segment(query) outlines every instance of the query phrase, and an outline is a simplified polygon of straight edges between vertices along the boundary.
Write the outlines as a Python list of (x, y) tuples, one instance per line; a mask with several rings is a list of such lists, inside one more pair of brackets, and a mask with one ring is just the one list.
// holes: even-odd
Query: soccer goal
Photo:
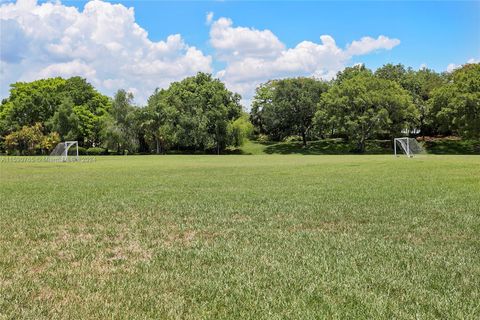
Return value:
[(409, 157), (412, 157), (419, 154), (424, 153), (424, 150), (422, 146), (413, 138), (404, 137), (402, 138), (395, 138), (394, 141), (394, 152), (395, 156), (398, 156), (397, 148), (402, 152)]
[[(59, 161), (63, 162), (72, 161), (79, 161), (78, 142), (79, 141), (67, 141), (63, 142), (59, 142), (49, 156), (49, 161)], [(72, 147), (76, 148), (76, 152), (71, 156), (69, 156), (69, 149)]]

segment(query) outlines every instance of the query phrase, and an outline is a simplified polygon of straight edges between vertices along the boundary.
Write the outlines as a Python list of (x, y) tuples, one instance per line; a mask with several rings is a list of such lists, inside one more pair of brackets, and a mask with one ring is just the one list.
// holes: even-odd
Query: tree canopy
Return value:
[(11, 84), (10, 95), (0, 103), (0, 151), (25, 154), (46, 153), (60, 140), (77, 140), (82, 148), (100, 147), (119, 154), (142, 152), (166, 153), (170, 150), (192, 152), (209, 152), (220, 153), (229, 148), (236, 148), (254, 134), (262, 134), (264, 138), (275, 141), (300, 139), (305, 147), (309, 140), (327, 138), (343, 138), (351, 141), (359, 152), (365, 151), (367, 139), (391, 139), (398, 136), (415, 136), (454, 135), (469, 139), (480, 139), (480, 64), (465, 64), (451, 73), (439, 73), (426, 68), (415, 70), (402, 65), (386, 64), (373, 72), (361, 64), (346, 68), (329, 81), (303, 77), (271, 80), (259, 85), (253, 98), (250, 113), (245, 113), (240, 103), (241, 96), (228, 90), (224, 83), (208, 74), (200, 73), (171, 84), (168, 88), (156, 89), (148, 99), (146, 106), (135, 105), (133, 95), (120, 88), (111, 99), (99, 92), (81, 76), (64, 79), (59, 77)]
[(260, 126), (259, 130), (277, 139), (282, 139), (290, 135), (301, 135), (303, 144), (306, 145), (308, 136), (313, 124), (313, 118), (317, 109), (317, 105), (320, 100), (322, 94), (328, 90), (328, 83), (311, 78), (292, 78), (272, 81), (260, 86), (254, 99), (252, 109), (252, 122)]

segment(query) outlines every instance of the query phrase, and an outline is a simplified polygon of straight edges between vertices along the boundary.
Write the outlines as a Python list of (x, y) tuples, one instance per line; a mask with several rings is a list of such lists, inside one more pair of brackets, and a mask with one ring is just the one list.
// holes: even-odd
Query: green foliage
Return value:
[(103, 155), (107, 154), (107, 150), (103, 148), (97, 147), (91, 147), (86, 150), (86, 154), (89, 155), (97, 156), (99, 155)]
[(133, 95), (121, 89), (111, 99), (101, 94), (82, 77), (43, 79), (27, 83), (21, 82), (12, 84), (9, 97), (0, 103), (0, 147), (11, 152), (15, 150), (27, 153), (46, 152), (47, 148), (40, 147), (35, 151), (19, 135), (23, 127), (32, 127), (37, 123), (41, 124), (43, 135), (58, 133), (61, 140), (77, 140), (83, 147), (101, 146), (119, 153), (151, 152), (166, 153), (173, 149), (177, 152), (220, 152), (229, 147), (238, 147), (252, 135), (252, 127), (256, 136), (267, 136), (265, 140), (279, 141), (301, 137), (303, 146), (307, 147), (307, 140), (342, 137), (355, 141), (357, 151), (364, 152), (367, 139), (389, 139), (401, 135), (456, 135), (468, 139), (479, 139), (480, 132), (480, 64), (469, 64), (453, 72), (440, 74), (426, 68), (416, 71), (399, 64), (387, 64), (373, 72), (362, 65), (349, 67), (338, 73), (336, 78), (328, 83), (310, 78), (295, 78), (269, 81), (257, 87), (248, 121), (243, 114), (239, 95), (229, 91), (222, 82), (209, 74), (201, 73), (172, 84), (166, 89), (158, 89), (149, 97), (147, 106), (143, 108), (133, 106)]
[(442, 139), (437, 139), (427, 140), (424, 142), (424, 146), (429, 153), (436, 154), (473, 154), (480, 155), (480, 140), (467, 140), (451, 139), (446, 138)]
[(362, 71), (336, 82), (327, 93), (323, 94), (320, 104), (320, 110), (317, 118), (319, 122), (328, 121), (334, 128), (335, 133), (343, 135), (356, 142), (358, 152), (365, 152), (365, 141), (381, 133), (386, 133), (392, 137), (401, 133), (402, 129), (413, 127), (418, 116), (408, 93), (395, 82), (378, 78), (371, 73)]
[(102, 129), (102, 118), (108, 111), (110, 107), (110, 101), (107, 97), (97, 92), (93, 86), (80, 77), (73, 77), (69, 79), (56, 78), (44, 79), (31, 82), (20, 82), (12, 84), (9, 97), (3, 101), (0, 107), (0, 135), (5, 136), (25, 125), (30, 126), (36, 123), (41, 123), (46, 129), (54, 130), (58, 128), (63, 140), (67, 137), (74, 137), (87, 146), (99, 143), (99, 136)]
[(128, 93), (124, 90), (118, 90), (114, 96), (110, 116), (105, 117), (104, 129), (102, 133), (104, 145), (109, 149), (116, 150), (117, 154), (123, 154), (128, 151), (134, 153), (138, 148), (138, 138), (136, 130), (135, 132), (136, 120), (136, 112), (135, 108), (132, 104), (133, 100), (133, 94)]
[(302, 137), (303, 144), (306, 145), (308, 136), (313, 124), (313, 118), (317, 109), (317, 105), (320, 100), (321, 95), (328, 90), (328, 85), (324, 82), (309, 78), (293, 78), (289, 79), (277, 80), (268, 82), (257, 89), (257, 93), (252, 104), (252, 121), (258, 128), (258, 132), (265, 133), (275, 140), (281, 140), (286, 137), (292, 135), (298, 135)]
[(228, 123), (227, 132), (227, 136), (228, 145), (236, 147), (242, 146), (246, 140), (252, 137), (254, 130), (252, 123), (250, 122), (248, 114), (243, 114), (242, 116), (235, 120)]
[[(80, 147), (79, 145), (78, 150), (78, 154), (81, 155), (87, 155), (87, 149), (83, 147)], [(78, 149), (73, 147), (69, 149), (68, 152), (69, 155), (76, 155), (77, 150)]]
[(448, 134), (452, 133), (460, 135), (467, 138), (480, 138), (480, 63), (476, 64), (468, 64), (454, 71), (452, 77), (452, 81), (445, 85), (434, 90), (431, 102), (431, 111), (441, 133)]
[(58, 132), (60, 136), (61, 140), (78, 140), (78, 138), (81, 134), (80, 124), (80, 120), (76, 113), (73, 110), (73, 103), (71, 99), (65, 98), (61, 103), (58, 109), (48, 123), (52, 130)]
[(172, 146), (193, 150), (214, 150), (218, 153), (226, 148), (229, 143), (228, 138), (228, 127), (230, 122), (241, 116), (240, 96), (227, 90), (222, 82), (217, 79), (213, 79), (211, 74), (199, 73), (195, 76), (187, 78), (179, 82), (172, 83), (168, 89), (156, 91), (149, 99), (144, 121), (142, 125), (146, 131), (146, 135), (149, 139), (154, 141), (157, 153), (163, 152)]
[(33, 155), (40, 152), (46, 152), (51, 151), (60, 140), (58, 133), (52, 132), (45, 136), (43, 132), (44, 129), (41, 123), (36, 123), (32, 126), (23, 126), (20, 130), (12, 132), (5, 137), (4, 142), (4, 146), (9, 153), (16, 153), (29, 155)]

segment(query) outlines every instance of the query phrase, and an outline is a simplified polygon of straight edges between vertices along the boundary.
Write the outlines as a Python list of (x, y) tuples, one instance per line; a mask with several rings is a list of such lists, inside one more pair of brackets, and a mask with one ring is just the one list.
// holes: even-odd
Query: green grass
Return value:
[(143, 319), (148, 318), (307, 319), (322, 318), (361, 319), (422, 318), (480, 318), (480, 156), (427, 156), (411, 159), (380, 155), (311, 156), (293, 155), (231, 156), (155, 156), (99, 157), (95, 163), (0, 163), (0, 319), (104, 318)]

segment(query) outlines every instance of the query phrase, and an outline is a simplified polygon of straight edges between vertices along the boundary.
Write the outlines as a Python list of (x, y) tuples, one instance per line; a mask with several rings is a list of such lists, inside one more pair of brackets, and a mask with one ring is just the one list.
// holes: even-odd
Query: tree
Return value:
[(428, 102), (434, 89), (446, 84), (446, 78), (432, 70), (425, 68), (415, 71), (410, 68), (407, 71), (402, 64), (392, 65), (394, 64), (387, 64), (376, 70), (375, 75), (379, 78), (394, 81), (408, 91), (412, 97), (413, 102), (419, 115), (418, 124), (418, 128), (414, 128), (423, 135), (435, 133), (432, 126), (434, 119), (430, 116), (430, 111), (428, 106)]
[(256, 88), (256, 92), (252, 102), (250, 116), (250, 120), (253, 125), (256, 132), (263, 134), (267, 134), (267, 132), (264, 123), (264, 116), (263, 114), (265, 109), (271, 108), (273, 97), (275, 83), (274, 79), (267, 82), (262, 84), (261, 84)]
[(31, 126), (23, 126), (20, 130), (12, 132), (5, 137), (4, 143), (7, 150), (11, 151), (17, 151), (21, 154), (27, 154), (32, 155), (40, 151), (48, 151), (52, 149), (59, 141), (59, 137), (58, 133), (54, 132), (46, 136), (43, 133), (43, 127), (41, 123), (36, 123)]
[[(11, 85), (9, 98), (3, 100), (0, 106), (0, 135), (4, 136), (25, 126), (30, 126), (40, 122), (47, 130), (52, 129), (53, 119), (60, 108), (64, 108), (57, 117), (61, 114), (65, 115), (66, 108), (70, 114), (70, 108), (78, 119), (77, 139), (81, 145), (93, 146), (99, 144), (100, 134), (103, 130), (104, 116), (108, 114), (110, 103), (109, 98), (96, 91), (94, 87), (81, 77), (75, 77), (64, 79), (58, 77), (30, 82), (18, 82)], [(70, 101), (68, 107), (64, 106), (67, 100)]]
[(408, 93), (395, 82), (378, 78), (367, 72), (360, 72), (354, 75), (334, 84), (328, 92), (323, 95), (320, 104), (321, 110), (327, 110), (327, 117), (323, 114), (320, 116), (334, 123), (336, 130), (345, 135), (357, 144), (357, 151), (364, 152), (366, 140), (382, 133), (389, 133), (392, 137), (410, 125), (411, 117), (415, 118), (415, 109)]
[(1, 130), (0, 134), (3, 135), (13, 131), (18, 130), (24, 126), (32, 126), (36, 123), (44, 123), (52, 117), (62, 100), (65, 88), (66, 80), (59, 78), (52, 78), (48, 79), (44, 79), (31, 82), (18, 82), (11, 85), (10, 94), (8, 98), (4, 100), (0, 106), (0, 118)]
[(273, 81), (262, 86), (257, 90), (257, 94), (254, 99), (252, 114), (253, 123), (262, 125), (261, 130), (265, 131), (271, 138), (279, 140), (291, 135), (298, 135), (302, 137), (303, 146), (306, 146), (308, 136), (313, 124), (313, 118), (317, 109), (317, 105), (320, 100), (321, 95), (328, 90), (328, 84), (322, 81), (310, 78), (293, 78)]
[(434, 90), (430, 102), (431, 112), (437, 124), (439, 132), (446, 134), (455, 133), (467, 138), (480, 138), (480, 63), (476, 64), (467, 64), (453, 72), (451, 82)]
[(65, 98), (60, 105), (58, 109), (53, 116), (47, 123), (51, 127), (52, 131), (56, 131), (59, 135), (61, 140), (77, 140), (80, 135), (80, 122), (78, 117), (73, 111), (73, 103), (70, 98)]
[(249, 119), (248, 113), (247, 115), (246, 113), (237, 119), (229, 123), (227, 128), (228, 136), (228, 144), (235, 147), (239, 147), (243, 145), (246, 140), (253, 134), (253, 126)]
[(104, 143), (107, 148), (116, 150), (118, 154), (124, 154), (125, 150), (132, 152), (136, 151), (138, 145), (138, 141), (135, 130), (135, 108), (132, 104), (134, 98), (132, 93), (129, 93), (122, 89), (120, 89), (115, 93), (110, 111), (110, 116), (105, 118)]
[(379, 68), (374, 72), (375, 76), (382, 79), (389, 80), (393, 81), (399, 84), (403, 87), (403, 86), (407, 72), (404, 66), (401, 64), (394, 65), (389, 63)]
[(168, 147), (174, 144), (179, 148), (191, 150), (215, 150), (218, 154), (228, 145), (227, 130), (229, 122), (238, 118), (241, 114), (240, 96), (227, 90), (222, 82), (208, 74), (199, 72), (196, 76), (186, 78), (179, 82), (172, 83), (168, 89), (158, 90), (149, 98), (147, 108), (150, 118), (143, 123), (149, 134), (156, 142), (158, 152), (160, 148)]

